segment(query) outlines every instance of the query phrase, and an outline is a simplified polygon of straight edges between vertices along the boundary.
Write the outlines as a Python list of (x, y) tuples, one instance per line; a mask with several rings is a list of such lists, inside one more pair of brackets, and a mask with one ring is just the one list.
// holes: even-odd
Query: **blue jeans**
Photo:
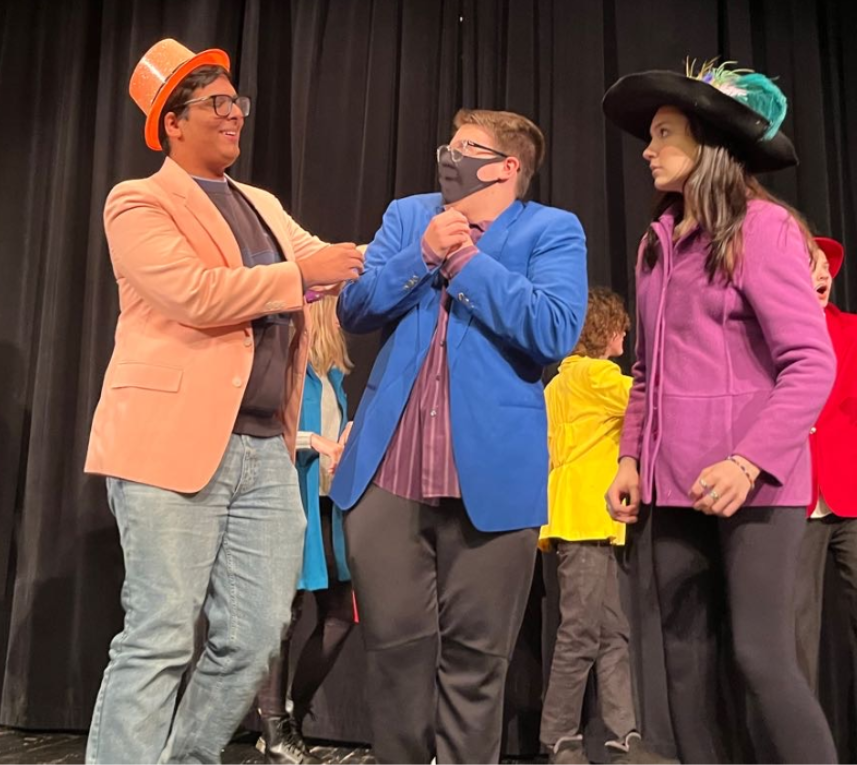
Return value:
[[(301, 569), (306, 518), (301, 503), (296, 472), (281, 437), (266, 438), (232, 435), (220, 465), (209, 483), (196, 494), (184, 494), (108, 477), (108, 499), (119, 529), (126, 570), (121, 599), (125, 612), (124, 630), (112, 640), (109, 661), (93, 713), (86, 758), (87, 763), (220, 762), (221, 752), (250, 706), (284, 634)], [(179, 683), (194, 654), (194, 627), (202, 609), (209, 621), (206, 644), (177, 710), (175, 704)]]

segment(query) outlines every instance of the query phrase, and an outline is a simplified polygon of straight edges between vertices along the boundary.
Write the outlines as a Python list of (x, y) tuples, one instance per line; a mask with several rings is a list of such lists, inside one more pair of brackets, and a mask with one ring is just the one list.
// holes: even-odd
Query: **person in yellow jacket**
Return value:
[(593, 667), (597, 675), (600, 713), (613, 738), (605, 743), (606, 759), (612, 763), (656, 763), (667, 762), (645, 748), (637, 731), (632, 693), (629, 653), (629, 625), (621, 607), (615, 547), (625, 543), (625, 525), (611, 520), (603, 498), (615, 474), (621, 430), (632, 382), (610, 358), (621, 356), (630, 321), (620, 296), (605, 288), (592, 288), (589, 293), (587, 316), (581, 337), (572, 354), (563, 361), (556, 376), (546, 387), (550, 462), (549, 491), (549, 521), (540, 531), (539, 548), (557, 555), (561, 618), (543, 707), (540, 736), (552, 763), (586, 763), (581, 726), (581, 715), (588, 676)]

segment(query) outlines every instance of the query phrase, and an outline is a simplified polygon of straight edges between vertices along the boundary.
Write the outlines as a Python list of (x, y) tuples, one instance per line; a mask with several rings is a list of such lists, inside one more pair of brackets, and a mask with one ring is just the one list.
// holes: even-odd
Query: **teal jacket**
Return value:
[[(329, 586), (322, 535), (319, 500), (319, 454), (313, 450), (298, 450), (297, 455), (297, 465), (302, 502), (307, 516), (307, 523), (302, 573), (298, 588), (304, 590), (316, 590), (325, 589)], [(312, 367), (308, 364), (299, 425), (299, 430), (317, 433), (321, 433), (321, 409), (322, 381)], [(334, 504), (332, 519), (333, 547), (338, 577), (340, 581), (350, 580), (350, 572), (347, 566), (341, 509)], [(341, 414), (340, 435), (347, 422), (347, 401), (343, 386), (343, 373), (334, 367), (327, 375), (335, 391)]]

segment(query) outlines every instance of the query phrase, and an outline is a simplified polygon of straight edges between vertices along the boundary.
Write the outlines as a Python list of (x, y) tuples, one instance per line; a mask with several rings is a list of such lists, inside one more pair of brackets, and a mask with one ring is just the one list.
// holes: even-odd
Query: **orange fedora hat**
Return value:
[(145, 131), (146, 144), (150, 149), (158, 151), (162, 148), (159, 139), (159, 125), (163, 109), (169, 97), (179, 83), (189, 74), (197, 68), (208, 65), (219, 65), (229, 71), (230, 63), (228, 55), (221, 49), (210, 49), (196, 54), (174, 39), (168, 38), (158, 42), (147, 51), (138, 63), (132, 75), (129, 86), (129, 94), (146, 116)]

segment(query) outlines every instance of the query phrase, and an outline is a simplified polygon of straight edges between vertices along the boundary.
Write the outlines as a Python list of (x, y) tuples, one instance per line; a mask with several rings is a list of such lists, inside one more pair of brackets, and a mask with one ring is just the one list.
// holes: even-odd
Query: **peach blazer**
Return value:
[(110, 193), (105, 204), (104, 223), (119, 294), (120, 311), (115, 336), (115, 348), (104, 378), (101, 397), (94, 415), (85, 470), (181, 492), (197, 492), (209, 482), (223, 457), (250, 373), (255, 349), (250, 320), (269, 313), (292, 312), (293, 325), (282, 413), (287, 447), (293, 458), (311, 328), (299, 270), (294, 261), (327, 246), (299, 226), (269, 192), (232, 181), (268, 225), (286, 257), (285, 263), (253, 268), (244, 267), (238, 245), (227, 222), (192, 177), (168, 157), (160, 170), (149, 178), (119, 183)]

